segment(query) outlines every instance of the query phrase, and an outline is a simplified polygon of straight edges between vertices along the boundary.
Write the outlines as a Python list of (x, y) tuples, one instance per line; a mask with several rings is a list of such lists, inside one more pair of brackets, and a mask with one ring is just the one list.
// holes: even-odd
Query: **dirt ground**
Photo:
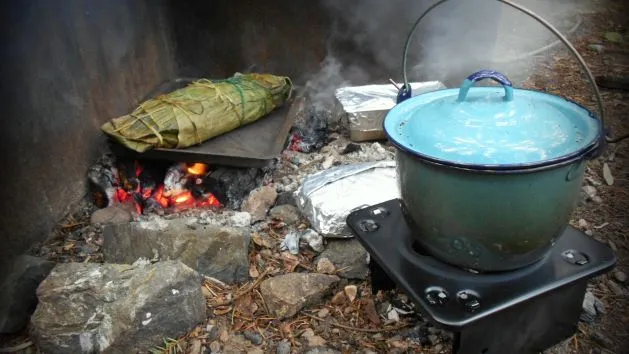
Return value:
[[(410, 306), (406, 297), (396, 292), (371, 294), (369, 282), (344, 281), (343, 285), (357, 285), (359, 301), (345, 301), (340, 294), (318, 306), (306, 309), (291, 319), (279, 321), (266, 314), (264, 301), (253, 296), (261, 280), (268, 276), (295, 271), (310, 271), (316, 266), (311, 262), (315, 254), (307, 252), (294, 256), (279, 252), (277, 246), (286, 232), (282, 225), (270, 221), (260, 234), (268, 238), (255, 240), (250, 260), (254, 264), (264, 257), (265, 264), (274, 264), (278, 267), (252, 268), (258, 280), (238, 286), (226, 286), (209, 281), (205, 283), (210, 315), (207, 322), (167, 345), (163, 352), (200, 353), (197, 349), (220, 345), (226, 353), (228, 348), (249, 353), (275, 353), (277, 345), (282, 340), (288, 341), (295, 352), (305, 352), (312, 337), (306, 338), (303, 333), (313, 332), (323, 346), (347, 353), (365, 352), (388, 353), (447, 353), (451, 346), (451, 336), (430, 326), (412, 314), (391, 323), (383, 323), (377, 319), (382, 304), (388, 303), (400, 307)], [(546, 352), (555, 354), (582, 353), (629, 353), (629, 283), (619, 281), (620, 273), (629, 274), (629, 139), (616, 143), (611, 143), (603, 155), (589, 164), (586, 184), (595, 187), (597, 198), (580, 203), (571, 222), (575, 226), (589, 233), (596, 239), (609, 245), (616, 253), (618, 260), (616, 269), (591, 281), (589, 290), (604, 303), (607, 311), (592, 323), (581, 323), (578, 334)], [(583, 16), (583, 23), (570, 39), (595, 75), (629, 75), (629, 2), (622, 0), (602, 0), (596, 2), (591, 12)], [(597, 112), (592, 90), (577, 62), (567, 49), (561, 46), (538, 58), (539, 68), (523, 86), (565, 96), (580, 103)], [(89, 217), (94, 208), (83, 205), (78, 211), (64, 220), (55, 231), (53, 238), (36, 252), (58, 262), (71, 261), (103, 262), (98, 249), (101, 239), (100, 230), (89, 225)], [(600, 87), (605, 113), (605, 122), (612, 138), (629, 135), (629, 90), (611, 89)], [(264, 344), (256, 347), (235, 334), (244, 330), (256, 330), (264, 336)], [(0, 348), (13, 347), (30, 342), (26, 331), (24, 335), (0, 338)], [(254, 305), (260, 309), (249, 317), (233, 316), (236, 310), (245, 312)], [(216, 306), (233, 297), (242, 299), (233, 306)], [(17, 352), (33, 353), (40, 352), (32, 344)], [(614, 182), (609, 184), (603, 171), (606, 164)], [(75, 240), (83, 240), (80, 248)], [(620, 41), (613, 33), (621, 34)]]

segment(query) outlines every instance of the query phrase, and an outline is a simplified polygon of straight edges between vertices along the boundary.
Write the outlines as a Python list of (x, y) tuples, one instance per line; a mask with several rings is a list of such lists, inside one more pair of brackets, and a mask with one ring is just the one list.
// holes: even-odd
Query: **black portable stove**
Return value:
[(543, 259), (532, 265), (512, 271), (478, 274), (450, 265), (429, 255), (414, 243), (411, 229), (406, 222), (401, 209), (401, 200), (395, 199), (352, 212), (347, 218), (347, 224), (371, 256), (372, 283), (375, 290), (387, 290), (397, 286), (409, 296), (428, 318), (444, 329), (454, 332), (453, 354), (511, 353), (538, 353), (572, 336), (576, 332), (588, 280), (612, 269), (616, 262), (616, 256), (610, 248), (579, 231), (569, 226), (549, 253)]

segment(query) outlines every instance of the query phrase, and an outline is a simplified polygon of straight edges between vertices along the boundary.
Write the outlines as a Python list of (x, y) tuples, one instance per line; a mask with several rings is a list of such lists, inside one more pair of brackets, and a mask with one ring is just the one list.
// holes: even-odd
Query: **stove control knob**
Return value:
[(372, 232), (376, 231), (379, 227), (379, 226), (374, 220), (368, 219), (363, 219), (365, 220), (360, 220), (358, 223), (359, 228), (364, 232)]
[(471, 291), (464, 290), (457, 293), (457, 297), (458, 301), (462, 304), (465, 309), (470, 312), (473, 312), (480, 308), (480, 300), (478, 295)]
[(390, 215), (390, 211), (383, 207), (378, 207), (370, 211), (373, 216), (380, 217), (384, 217)]
[(562, 253), (562, 255), (563, 259), (569, 263), (579, 265), (584, 265), (588, 263), (589, 261), (587, 255), (581, 252), (574, 250), (567, 250)]
[(427, 301), (430, 305), (444, 306), (449, 300), (449, 295), (444, 289), (437, 287), (432, 287), (427, 289), (426, 288), (425, 297)]

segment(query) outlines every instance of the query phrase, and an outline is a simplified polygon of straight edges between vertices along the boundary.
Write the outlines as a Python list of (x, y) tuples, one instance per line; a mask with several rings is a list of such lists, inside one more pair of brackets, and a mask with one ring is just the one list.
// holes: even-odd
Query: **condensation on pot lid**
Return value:
[(552, 160), (581, 151), (595, 143), (599, 133), (599, 122), (588, 110), (561, 97), (535, 91), (514, 89), (513, 101), (504, 100), (505, 90), (501, 87), (475, 87), (470, 89), (464, 101), (457, 101), (459, 88), (426, 93), (407, 100), (392, 108), (384, 122), (386, 132), (396, 145), (409, 152), (440, 160), (462, 164), (496, 165), (529, 164)]

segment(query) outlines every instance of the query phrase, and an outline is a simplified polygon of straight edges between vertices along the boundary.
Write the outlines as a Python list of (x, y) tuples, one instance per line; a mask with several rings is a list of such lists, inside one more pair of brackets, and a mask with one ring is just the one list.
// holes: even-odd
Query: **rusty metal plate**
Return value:
[(163, 148), (153, 149), (143, 153), (139, 153), (123, 146), (110, 139), (110, 146), (113, 153), (118, 156), (122, 156), (146, 159), (170, 160), (180, 162), (200, 162), (225, 166), (244, 167), (264, 167), (273, 159), (280, 155), (285, 145), (287, 138), (296, 116), (303, 104), (303, 100), (298, 98), (289, 100), (282, 106), (277, 108), (266, 116), (250, 124), (208, 140), (199, 145), (181, 149)]

